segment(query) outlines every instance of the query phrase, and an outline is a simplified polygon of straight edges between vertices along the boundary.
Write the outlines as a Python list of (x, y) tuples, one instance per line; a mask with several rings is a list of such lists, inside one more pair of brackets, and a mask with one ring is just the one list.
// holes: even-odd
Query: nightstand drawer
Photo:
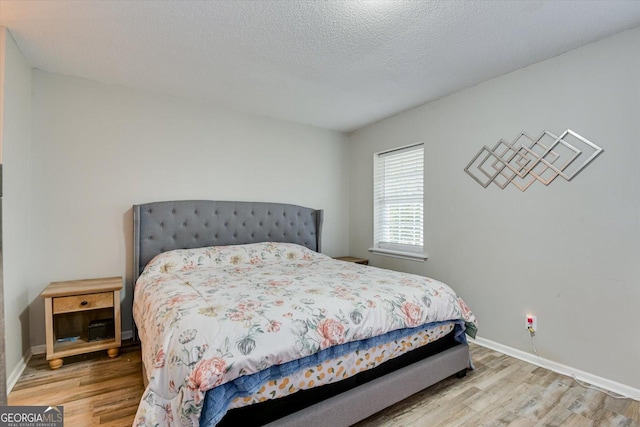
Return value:
[(55, 314), (89, 310), (113, 307), (114, 303), (114, 292), (105, 292), (103, 293), (99, 293), (53, 298), (53, 313)]

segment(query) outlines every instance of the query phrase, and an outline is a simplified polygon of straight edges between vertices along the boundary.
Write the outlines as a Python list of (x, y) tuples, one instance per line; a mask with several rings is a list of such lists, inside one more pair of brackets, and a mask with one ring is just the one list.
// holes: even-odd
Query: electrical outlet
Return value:
[(534, 333), (538, 331), (537, 324), (537, 316), (528, 314), (525, 319), (526, 323), (526, 327), (530, 332)]

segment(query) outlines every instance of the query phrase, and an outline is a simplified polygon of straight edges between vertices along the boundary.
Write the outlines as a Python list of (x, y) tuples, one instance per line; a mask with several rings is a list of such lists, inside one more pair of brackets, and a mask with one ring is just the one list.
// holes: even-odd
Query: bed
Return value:
[(353, 424), (451, 375), (462, 376), (471, 365), (465, 334), (475, 334), (476, 319), (468, 308), (450, 287), (432, 279), (334, 260), (321, 254), (323, 211), (287, 204), (252, 202), (202, 201), (171, 201), (134, 205), (134, 317), (142, 348), (145, 387), (134, 425), (198, 425), (345, 426)]

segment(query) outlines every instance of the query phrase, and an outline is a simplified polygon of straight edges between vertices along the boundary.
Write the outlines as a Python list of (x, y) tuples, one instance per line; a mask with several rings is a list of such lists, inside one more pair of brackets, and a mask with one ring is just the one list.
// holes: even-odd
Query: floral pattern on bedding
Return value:
[(257, 392), (245, 397), (238, 397), (231, 402), (229, 409), (239, 408), (268, 400), (287, 396), (301, 390), (309, 389), (349, 378), (367, 370), (372, 369), (387, 361), (435, 341), (453, 331), (455, 323), (449, 322), (442, 324), (436, 324), (429, 328), (399, 339), (392, 340), (366, 349), (348, 353), (342, 356), (326, 360), (320, 364), (305, 369), (301, 369), (292, 374), (280, 379), (267, 381)]
[(470, 310), (451, 288), (440, 282), (425, 277), (337, 261), (297, 245), (281, 243), (259, 243), (247, 245), (215, 247), (172, 251), (159, 255), (148, 264), (136, 283), (134, 314), (143, 346), (143, 357), (149, 381), (137, 412), (135, 425), (197, 425), (206, 391), (237, 378), (313, 354), (332, 346), (362, 340), (396, 330), (439, 321), (463, 320), (474, 329), (476, 321)]

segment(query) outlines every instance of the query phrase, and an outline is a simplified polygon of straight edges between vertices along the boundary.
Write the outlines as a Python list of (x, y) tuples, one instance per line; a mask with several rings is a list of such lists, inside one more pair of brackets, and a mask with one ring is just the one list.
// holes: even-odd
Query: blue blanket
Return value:
[[(358, 341), (341, 344), (322, 350), (317, 353), (279, 365), (273, 366), (257, 373), (240, 377), (232, 381), (219, 386), (206, 392), (206, 398), (200, 420), (200, 426), (215, 426), (226, 413), (229, 405), (236, 397), (247, 397), (258, 391), (264, 384), (271, 380), (278, 380), (294, 373), (299, 370), (318, 365), (330, 359), (342, 356), (348, 353), (366, 349), (397, 340), (426, 329), (451, 322), (447, 321), (430, 323), (413, 328), (406, 328), (393, 331), (386, 334)], [(465, 330), (465, 322), (461, 320), (456, 320), (454, 331), (456, 342), (466, 343)]]

